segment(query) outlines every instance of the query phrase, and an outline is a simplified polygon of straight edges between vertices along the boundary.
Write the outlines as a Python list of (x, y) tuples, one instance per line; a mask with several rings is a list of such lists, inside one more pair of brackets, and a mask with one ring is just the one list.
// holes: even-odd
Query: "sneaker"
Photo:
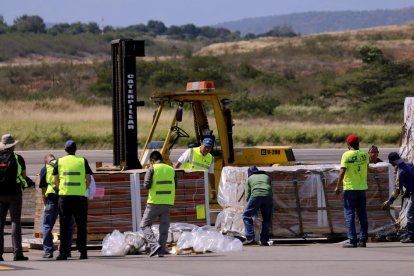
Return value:
[(19, 255), (14, 256), (13, 260), (16, 261), (25, 261), (29, 260), (29, 258), (24, 256), (23, 254)]
[(88, 259), (88, 257), (86, 252), (82, 252), (84, 253), (81, 253), (79, 259)]
[(410, 237), (407, 237), (401, 240), (399, 241), (402, 243), (414, 243), (414, 239)]
[(366, 246), (366, 242), (358, 242), (357, 247), (361, 247), (365, 248)]
[(161, 247), (162, 246), (158, 245), (152, 249), (149, 256), (152, 257), (158, 254), (161, 248)]
[(65, 254), (59, 254), (56, 258), (56, 260), (67, 260), (67, 255)]
[(46, 253), (42, 255), (42, 258), (53, 258), (53, 253)]
[(352, 243), (348, 242), (342, 245), (344, 246), (341, 247), (346, 248), (356, 248), (357, 246), (357, 244)]
[(251, 245), (255, 244), (255, 240), (253, 239), (249, 240), (251, 239), (247, 239), (241, 244), (246, 245)]

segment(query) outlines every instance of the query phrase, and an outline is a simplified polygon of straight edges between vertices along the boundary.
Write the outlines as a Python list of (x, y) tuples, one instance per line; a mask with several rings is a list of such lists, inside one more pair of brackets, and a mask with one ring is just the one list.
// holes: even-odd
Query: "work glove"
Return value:
[(392, 202), (388, 200), (384, 202), (382, 206), (382, 210), (389, 210), (392, 203)]

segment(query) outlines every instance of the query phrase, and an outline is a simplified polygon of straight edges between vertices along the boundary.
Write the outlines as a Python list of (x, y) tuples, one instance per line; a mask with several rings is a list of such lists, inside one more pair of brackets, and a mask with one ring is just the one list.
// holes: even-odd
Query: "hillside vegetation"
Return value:
[(414, 21), (414, 7), (392, 10), (353, 11), (317, 11), (279, 15), (264, 16), (264, 17), (249, 18), (217, 24), (218, 27), (223, 27), (233, 31), (238, 30), (243, 35), (250, 33), (257, 34), (266, 32), (276, 25), (289, 24), (296, 33), (305, 34), (350, 30), (354, 30), (381, 26), (406, 24)]
[[(216, 43), (210, 40), (190, 39), (178, 40), (155, 34), (146, 43), (146, 57), (137, 60), (137, 95), (139, 100), (146, 100), (147, 106), (152, 107), (148, 99), (153, 92), (182, 91), (187, 81), (214, 80), (217, 88), (232, 91), (232, 105), (238, 122), (249, 122), (235, 137), (237, 144), (246, 145), (269, 144), (288, 144), (324, 145), (330, 143), (340, 143), (351, 132), (362, 133), (365, 142), (392, 145), (398, 145), (404, 97), (413, 95), (414, 83), (414, 24), (354, 31), (279, 38), (263, 38)], [(1, 132), (19, 131), (18, 124), (25, 125), (25, 133), (34, 133), (25, 145), (32, 147), (54, 146), (62, 139), (75, 136), (82, 140), (87, 147), (106, 147), (111, 144), (110, 116), (111, 90), (111, 80), (110, 43), (100, 34), (63, 34), (29, 33), (9, 32), (0, 35), (0, 53), (5, 53), (9, 47), (15, 52), (32, 47), (30, 51), (8, 59), (0, 65), (0, 110), (2, 114), (10, 113), (10, 108), (15, 109), (15, 120), (8, 119), (0, 127)], [(44, 118), (60, 109), (70, 111), (74, 105), (80, 114), (94, 112), (93, 107), (106, 107), (104, 121), (96, 123), (109, 129), (105, 133), (92, 127), (84, 120), (75, 117), (73, 122), (51, 120), (50, 126), (46, 121), (37, 122), (36, 116), (19, 116), (20, 112), (32, 113), (39, 109)], [(46, 47), (52, 41), (61, 41), (59, 47), (49, 46), (54, 52), (41, 52), (35, 45)], [(267, 123), (259, 130), (255, 123), (260, 119)], [(134, 39), (145, 39), (143, 35), (135, 32)], [(59, 133), (56, 139), (51, 139), (50, 131)], [(19, 102), (31, 103), (25, 106)], [(73, 48), (70, 52), (65, 46)], [(103, 49), (94, 51), (89, 49)]]

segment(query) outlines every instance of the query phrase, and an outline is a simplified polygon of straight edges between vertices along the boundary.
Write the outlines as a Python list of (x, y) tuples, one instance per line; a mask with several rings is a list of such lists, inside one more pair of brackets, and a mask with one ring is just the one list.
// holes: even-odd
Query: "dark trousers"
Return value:
[(262, 227), (260, 235), (260, 240), (262, 244), (269, 242), (269, 230), (271, 223), (272, 214), (273, 208), (273, 201), (272, 197), (268, 196), (262, 196), (260, 197), (251, 197), (248, 202), (245, 210), (243, 214), (243, 223), (244, 221), (246, 240), (254, 240), (255, 238), (254, 227), (253, 222), (253, 218), (257, 213), (258, 210), (260, 210), (262, 215)]
[(13, 249), (14, 256), (23, 255), (22, 247), (21, 226), (22, 194), (19, 195), (6, 195), (0, 196), (0, 257), (4, 252), (4, 228), (8, 211), (10, 210), (11, 225), (11, 229), (12, 233), (11, 233)]
[(59, 211), (60, 233), (60, 246), (59, 250), (60, 254), (67, 255), (67, 249), (69, 246), (68, 242), (72, 231), (72, 217), (74, 218), (77, 226), (77, 237), (76, 244), (79, 252), (83, 253), (87, 252), (86, 242), (87, 238), (87, 219), (88, 207), (87, 198), (84, 196), (59, 196)]

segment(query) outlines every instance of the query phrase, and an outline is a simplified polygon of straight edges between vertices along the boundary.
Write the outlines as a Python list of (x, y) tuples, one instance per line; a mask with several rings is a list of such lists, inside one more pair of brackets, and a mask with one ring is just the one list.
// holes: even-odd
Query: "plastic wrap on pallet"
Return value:
[(403, 132), (400, 150), (399, 150), (401, 157), (409, 162), (414, 162), (414, 105), (414, 97), (406, 97), (404, 104), (404, 121)]
[(238, 207), (236, 206), (244, 207), (245, 203), (245, 184), (247, 181), (248, 176), (246, 167), (224, 167), (221, 174), (219, 186), (218, 197), (218, 204), (224, 208), (229, 207)]
[[(342, 196), (336, 195), (334, 191), (340, 166), (335, 164), (327, 165), (264, 167), (259, 169), (266, 171), (272, 180), (273, 198), (273, 209), (271, 233), (273, 237), (284, 237), (325, 236), (337, 234), (346, 235), (346, 229), (343, 211), (343, 203)], [(393, 168), (387, 163), (380, 163), (370, 166), (368, 178), (367, 205), (370, 234), (393, 222), (395, 218), (393, 209), (386, 211), (381, 210), (381, 203), (387, 199), (395, 184), (392, 172)], [(228, 231), (236, 231), (240, 234), (244, 234), (244, 228), (242, 220), (242, 215), (244, 207), (240, 209), (240, 201), (236, 202), (235, 206), (229, 206), (228, 201), (217, 218), (216, 227), (224, 233)], [(230, 175), (239, 173), (243, 169), (227, 167), (223, 174)], [(260, 229), (260, 214), (255, 221), (255, 230)], [(235, 193), (236, 189), (220, 189), (224, 192)], [(235, 198), (235, 195), (224, 195), (223, 198)], [(240, 181), (237, 186), (245, 186)], [(225, 180), (220, 185), (226, 186)], [(233, 182), (229, 185), (236, 186)]]

